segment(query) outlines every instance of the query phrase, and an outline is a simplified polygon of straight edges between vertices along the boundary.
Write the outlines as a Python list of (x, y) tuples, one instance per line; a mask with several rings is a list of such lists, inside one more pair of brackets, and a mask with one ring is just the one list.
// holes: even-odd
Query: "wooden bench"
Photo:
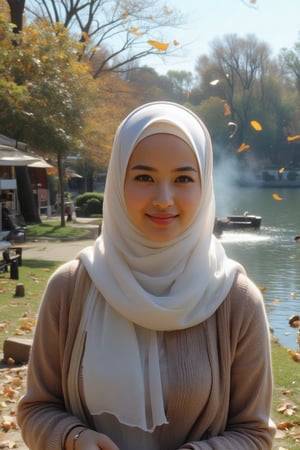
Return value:
[(6, 273), (8, 270), (8, 266), (10, 269), (10, 278), (13, 279), (18, 280), (19, 278), (19, 266), (22, 266), (22, 248), (20, 247), (11, 247), (2, 252), (2, 256), (3, 258), (0, 262), (0, 270), (1, 272), (5, 271)]

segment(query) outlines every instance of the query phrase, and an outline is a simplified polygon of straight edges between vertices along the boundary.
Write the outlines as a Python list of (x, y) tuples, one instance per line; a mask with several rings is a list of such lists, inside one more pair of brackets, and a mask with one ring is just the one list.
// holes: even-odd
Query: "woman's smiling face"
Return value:
[(187, 143), (178, 137), (170, 134), (155, 134), (145, 138), (139, 142), (133, 151), (129, 161), (126, 173), (124, 189), (126, 206), (130, 220), (147, 239), (158, 242), (168, 241), (177, 237), (187, 229), (194, 219), (199, 205), (201, 193), (201, 182), (197, 159), (193, 151)]

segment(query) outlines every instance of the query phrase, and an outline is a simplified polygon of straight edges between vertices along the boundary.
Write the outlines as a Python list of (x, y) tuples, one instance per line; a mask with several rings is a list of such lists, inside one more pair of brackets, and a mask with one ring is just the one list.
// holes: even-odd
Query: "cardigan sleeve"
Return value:
[(231, 294), (230, 332), (232, 361), (231, 362), (229, 410), (225, 430), (217, 436), (208, 436), (206, 440), (187, 443), (181, 448), (197, 450), (222, 450), (226, 449), (243, 450), (262, 450), (271, 449), (275, 432), (275, 427), (270, 417), (272, 397), (272, 377), (270, 347), (270, 335), (262, 295), (256, 286), (243, 275), (239, 275), (238, 289), (234, 288)]
[(55, 450), (62, 449), (65, 435), (72, 428), (76, 425), (82, 425), (81, 421), (66, 410), (62, 385), (62, 369), (65, 356), (64, 351), (68, 327), (68, 313), (78, 265), (78, 261), (73, 261), (61, 266), (50, 278), (46, 288), (40, 308), (28, 368), (26, 393), (21, 399), (18, 405), (17, 417), (24, 441), (31, 450), (51, 449)]

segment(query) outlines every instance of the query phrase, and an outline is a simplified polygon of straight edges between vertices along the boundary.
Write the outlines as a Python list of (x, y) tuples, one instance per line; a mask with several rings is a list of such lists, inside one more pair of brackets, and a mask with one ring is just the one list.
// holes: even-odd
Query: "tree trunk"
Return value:
[(8, 3), (10, 8), (11, 22), (16, 26), (13, 30), (16, 34), (20, 32), (22, 30), (23, 20), (23, 16), (25, 4), (25, 0), (7, 0), (7, 4)]
[(28, 169), (25, 165), (20, 167), (15, 167), (16, 178), (17, 182), (17, 191), (21, 212), (23, 216), (26, 223), (41, 223), (34, 196)]
[(58, 152), (57, 156), (58, 174), (59, 178), (60, 196), (60, 207), (61, 223), (61, 227), (65, 227), (65, 214), (64, 195), (64, 173), (63, 162), (60, 154)]

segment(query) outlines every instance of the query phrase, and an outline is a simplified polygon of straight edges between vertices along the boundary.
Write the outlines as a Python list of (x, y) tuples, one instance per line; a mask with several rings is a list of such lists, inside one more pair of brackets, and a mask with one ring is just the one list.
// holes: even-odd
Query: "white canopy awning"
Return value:
[(39, 160), (33, 163), (31, 163), (27, 166), (33, 168), (42, 168), (49, 169), (54, 167), (54, 166), (50, 164), (45, 160), (43, 158), (39, 158)]
[(33, 156), (28, 153), (23, 152), (13, 147), (5, 145), (0, 145), (0, 166), (27, 166), (30, 164), (40, 161), (40, 158)]

